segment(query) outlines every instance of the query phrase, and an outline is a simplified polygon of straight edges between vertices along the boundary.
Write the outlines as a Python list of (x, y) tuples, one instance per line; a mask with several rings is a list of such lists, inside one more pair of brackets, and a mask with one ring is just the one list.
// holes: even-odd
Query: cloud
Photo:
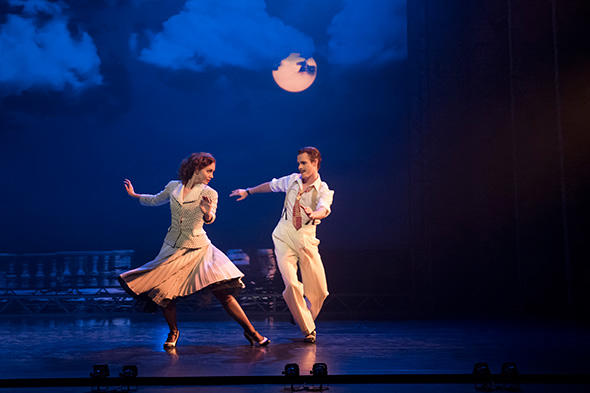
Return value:
[(0, 51), (2, 58), (0, 65), (0, 86), (3, 94), (19, 94), (26, 89), (39, 88), (61, 91), (68, 87), (79, 90), (102, 83), (102, 77), (99, 70), (100, 62), (93, 40), (86, 32), (78, 32), (75, 38), (68, 28), (69, 18), (63, 14), (63, 3), (37, 0), (31, 1), (11, 0), (10, 5), (15, 9), (19, 9), (19, 13), (9, 13), (4, 24), (0, 25)]
[(57, 15), (62, 13), (62, 8), (66, 6), (60, 2), (52, 2), (45, 0), (9, 0), (8, 2), (11, 6), (16, 7), (22, 7), (22, 13), (26, 15), (35, 15), (40, 13), (44, 13), (50, 15)]
[(407, 58), (407, 31), (406, 0), (345, 0), (344, 7), (333, 19), (328, 29), (330, 39), (328, 45), (328, 57), (330, 62), (335, 64), (350, 65), (365, 63), (382, 64), (388, 62)]
[(187, 69), (195, 71), (203, 71), (208, 68), (233, 66), (252, 70), (270, 68), (278, 64), (280, 60), (293, 52), (298, 52), (310, 57), (314, 50), (314, 44), (311, 38), (284, 23), (279, 19), (268, 14), (263, 0), (189, 0), (182, 11), (164, 22), (162, 31), (151, 36), (149, 46), (141, 51), (140, 60), (170, 69)]

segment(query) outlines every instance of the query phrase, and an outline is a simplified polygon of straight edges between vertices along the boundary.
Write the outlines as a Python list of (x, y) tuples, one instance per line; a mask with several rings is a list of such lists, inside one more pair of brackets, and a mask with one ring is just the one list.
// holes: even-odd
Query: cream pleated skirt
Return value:
[(205, 289), (213, 291), (226, 291), (235, 294), (245, 287), (241, 279), (244, 275), (232, 262), (228, 257), (211, 243), (201, 248), (196, 249), (176, 248), (164, 243), (156, 258), (140, 267), (123, 273), (119, 277), (119, 281), (125, 290), (138, 297), (150, 300), (159, 306), (166, 307), (170, 301), (177, 298), (189, 296)]

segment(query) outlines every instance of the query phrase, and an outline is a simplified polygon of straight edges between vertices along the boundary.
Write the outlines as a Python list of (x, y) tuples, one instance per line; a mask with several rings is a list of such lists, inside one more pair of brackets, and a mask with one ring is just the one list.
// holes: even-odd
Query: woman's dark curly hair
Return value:
[(209, 165), (216, 162), (215, 158), (209, 153), (203, 152), (193, 153), (182, 161), (180, 165), (178, 175), (180, 180), (185, 186), (196, 171), (200, 170)]

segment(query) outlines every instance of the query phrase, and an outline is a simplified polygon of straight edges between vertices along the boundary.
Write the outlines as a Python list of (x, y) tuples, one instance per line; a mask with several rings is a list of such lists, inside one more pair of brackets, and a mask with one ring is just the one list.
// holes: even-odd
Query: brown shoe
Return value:
[(316, 343), (316, 339), (317, 335), (315, 329), (314, 331), (306, 335), (304, 339), (304, 342), (308, 343), (312, 343), (312, 344)]

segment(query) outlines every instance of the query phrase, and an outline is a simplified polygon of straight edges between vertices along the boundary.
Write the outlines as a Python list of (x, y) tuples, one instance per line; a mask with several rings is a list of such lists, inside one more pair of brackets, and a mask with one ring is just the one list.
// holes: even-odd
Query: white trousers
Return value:
[[(278, 266), (285, 285), (283, 296), (293, 318), (305, 335), (315, 331), (315, 325), (314, 321), (319, 313), (328, 294), (325, 272), (318, 249), (319, 241), (315, 236), (315, 226), (305, 225), (299, 230), (295, 229), (291, 221), (282, 219), (278, 224), (272, 234)], [(302, 282), (300, 282), (297, 275), (298, 263), (301, 270), (301, 276)]]

